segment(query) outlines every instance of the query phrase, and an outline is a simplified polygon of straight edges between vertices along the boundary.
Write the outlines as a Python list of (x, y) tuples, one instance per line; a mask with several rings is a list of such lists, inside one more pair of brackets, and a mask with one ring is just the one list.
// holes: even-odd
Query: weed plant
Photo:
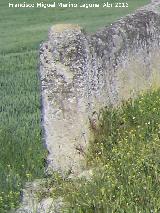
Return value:
[(58, 196), (63, 195), (65, 206), (62, 212), (69, 213), (110, 213), (114, 212), (123, 213), (152, 213), (150, 212), (159, 213), (160, 211), (160, 128), (160, 89), (140, 96), (134, 100), (131, 99), (124, 103), (119, 108), (106, 108), (102, 113), (102, 117), (98, 129), (95, 133), (94, 138), (90, 143), (87, 154), (88, 169), (93, 169), (93, 175), (89, 181), (83, 178), (76, 180), (67, 179), (66, 181), (61, 180), (61, 184), (58, 185), (54, 184), (56, 190), (52, 192), (54, 197), (57, 192)]

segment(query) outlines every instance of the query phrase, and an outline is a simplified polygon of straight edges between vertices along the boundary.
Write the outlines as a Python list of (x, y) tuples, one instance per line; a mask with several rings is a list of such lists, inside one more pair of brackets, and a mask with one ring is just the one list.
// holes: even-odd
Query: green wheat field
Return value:
[[(0, 213), (6, 213), (12, 208), (17, 208), (20, 202), (21, 192), (26, 181), (31, 181), (37, 178), (41, 178), (45, 177), (45, 161), (47, 152), (43, 143), (43, 138), (41, 124), (40, 84), (38, 70), (39, 57), (38, 52), (40, 43), (47, 39), (47, 33), (50, 26), (59, 23), (75, 23), (84, 27), (87, 32), (94, 32), (99, 28), (108, 25), (119, 18), (133, 11), (137, 8), (148, 3), (148, 0), (128, 0), (129, 8), (95, 9), (57, 8), (45, 9), (31, 8), (33, 9), (15, 8), (8, 8), (8, 2), (5, 0), (0, 0)], [(56, 196), (63, 195), (66, 202), (63, 212), (78, 213), (101, 213), (114, 212), (131, 213), (135, 212), (156, 213), (160, 212), (160, 178), (159, 174), (160, 168), (160, 158), (160, 90), (156, 90), (142, 95), (134, 101), (130, 100), (117, 109), (105, 109), (99, 130), (94, 139), (90, 144), (88, 152), (86, 156), (87, 168), (93, 168), (93, 177), (91, 181), (86, 181), (82, 179), (78, 181), (63, 179), (59, 176), (53, 177), (53, 181), (50, 183), (54, 189), (50, 196)], [(17, 0), (16, 3), (23, 3), (24, 1)], [(50, 3), (49, 0), (44, 1), (46, 3)], [(102, 0), (98, 0), (95, 2), (103, 2)]]

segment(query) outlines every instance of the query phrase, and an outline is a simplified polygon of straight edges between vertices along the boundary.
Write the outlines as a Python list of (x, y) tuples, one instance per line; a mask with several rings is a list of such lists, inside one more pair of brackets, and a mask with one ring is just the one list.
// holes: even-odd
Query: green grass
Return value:
[[(18, 205), (20, 192), (24, 185), (25, 181), (34, 179), (35, 178), (41, 178), (44, 174), (44, 160), (46, 153), (42, 141), (42, 136), (40, 122), (41, 118), (40, 113), (40, 85), (38, 77), (38, 54), (39, 44), (46, 39), (48, 27), (56, 23), (78, 23), (91, 32), (102, 26), (106, 25), (121, 17), (148, 2), (148, 0), (128, 0), (130, 6), (126, 9), (86, 9), (76, 10), (78, 9), (24, 9), (8, 8), (8, 2), (5, 0), (0, 0), (0, 99), (1, 97), (0, 106), (0, 180), (0, 213), (8, 212), (9, 209)], [(25, 2), (23, 1), (17, 0), (16, 3)]]
[(103, 110), (98, 130), (94, 134), (94, 140), (91, 141), (87, 155), (88, 169), (93, 169), (93, 175), (89, 181), (87, 181), (83, 178), (76, 180), (67, 179), (64, 181), (63, 179), (57, 178), (58, 182), (53, 179), (55, 182), (51, 183), (55, 186), (50, 196), (64, 196), (64, 201), (66, 204), (62, 212), (69, 213), (110, 213), (114, 212), (123, 213), (152, 213), (150, 212), (159, 213), (160, 211), (160, 127), (160, 88), (157, 91), (149, 92), (147, 94), (139, 96), (136, 100), (130, 100), (123, 103), (121, 107)]

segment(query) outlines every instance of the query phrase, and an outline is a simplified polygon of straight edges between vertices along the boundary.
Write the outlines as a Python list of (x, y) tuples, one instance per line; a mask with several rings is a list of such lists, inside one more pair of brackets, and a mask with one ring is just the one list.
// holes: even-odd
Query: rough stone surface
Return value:
[(102, 29), (91, 35), (86, 34), (82, 28), (76, 25), (56, 25), (51, 28), (49, 32), (48, 40), (41, 45), (40, 52), (40, 70), (42, 86), (43, 122), (46, 145), (49, 152), (48, 159), (49, 167), (54, 170), (78, 172), (83, 166), (82, 161), (86, 145), (89, 140), (90, 129), (96, 129), (96, 125), (98, 118), (98, 114), (100, 109), (106, 106), (115, 105), (119, 104), (122, 100), (130, 97), (134, 97), (141, 91), (149, 89), (152, 87), (158, 87), (160, 83), (160, 20), (159, 7), (160, 1), (158, 0), (149, 5), (138, 10), (135, 13), (122, 18), (111, 25)]
[(63, 199), (60, 197), (56, 199), (54, 199), (50, 197), (43, 198), (42, 200), (39, 200), (38, 195), (39, 192), (47, 194), (48, 191), (48, 195), (50, 193), (50, 189), (47, 187), (45, 187), (46, 183), (46, 180), (44, 179), (38, 179), (33, 182), (27, 182), (23, 191), (23, 195), (21, 205), (17, 210), (13, 210), (9, 213), (59, 213), (61, 212), (61, 208), (63, 204)]

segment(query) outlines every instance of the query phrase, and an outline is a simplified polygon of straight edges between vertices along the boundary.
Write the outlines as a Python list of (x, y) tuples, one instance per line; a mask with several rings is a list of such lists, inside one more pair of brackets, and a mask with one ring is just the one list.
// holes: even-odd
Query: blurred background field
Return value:
[[(76, 23), (82, 26), (89, 32), (94, 32), (96, 29), (109, 24), (121, 17), (133, 11), (137, 8), (149, 2), (148, 0), (128, 0), (129, 8), (95, 9), (57, 8), (45, 9), (31, 8), (33, 9), (15, 8), (8, 8), (8, 2), (5, 0), (0, 0), (0, 212), (8, 212), (9, 209), (18, 205), (20, 196), (20, 190), (23, 188), (25, 181), (29, 181), (35, 178), (39, 178), (44, 176), (44, 171), (46, 152), (42, 140), (41, 122), (40, 84), (38, 74), (38, 51), (40, 43), (47, 38), (47, 33), (50, 26), (59, 23)], [(17, 0), (15, 3), (23, 3), (24, 1)], [(44, 3), (52, 3), (48, 0), (44, 1)], [(98, 0), (94, 2), (103, 2), (102, 0)], [(28, 3), (37, 1), (27, 1)], [(90, 1), (83, 1), (87, 3)]]

